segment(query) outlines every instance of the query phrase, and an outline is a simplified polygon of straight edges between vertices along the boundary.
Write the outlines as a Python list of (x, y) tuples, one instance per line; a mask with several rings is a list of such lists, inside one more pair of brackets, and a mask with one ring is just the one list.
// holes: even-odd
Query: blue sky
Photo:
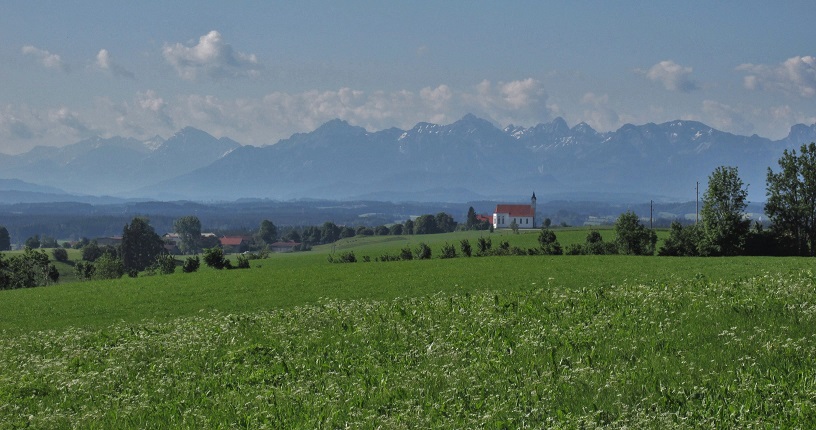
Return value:
[(41, 2), (10, 1), (1, 6), (0, 28), (0, 153), (21, 153), (37, 145), (66, 145), (90, 136), (167, 137), (187, 125), (253, 145), (272, 144), (297, 132), (308, 132), (330, 119), (340, 118), (373, 131), (390, 127), (409, 128), (421, 121), (449, 124), (470, 112), (504, 126), (511, 124), (530, 126), (562, 116), (571, 126), (583, 121), (604, 132), (624, 125), (692, 118), (729, 132), (783, 138), (794, 123), (816, 123), (816, 3), (811, 1), (561, 2), (414, 1), (408, 2), (273, 2), (111, 2), (107, 1)]

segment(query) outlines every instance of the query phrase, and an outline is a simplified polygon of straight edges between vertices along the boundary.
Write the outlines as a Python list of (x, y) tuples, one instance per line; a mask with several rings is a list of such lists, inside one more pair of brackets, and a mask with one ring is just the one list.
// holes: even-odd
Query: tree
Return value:
[(467, 257), (471, 257), (472, 255), (472, 248), (470, 242), (466, 239), (462, 239), (460, 242), (460, 248), (463, 254)]
[(164, 252), (163, 242), (161, 238), (149, 224), (148, 219), (137, 217), (131, 221), (131, 224), (124, 226), (123, 230), (121, 246), (121, 254), (123, 263), (126, 271), (142, 271), (154, 263), (157, 256)]
[(67, 251), (63, 248), (57, 248), (53, 249), (52, 254), (55, 260), (61, 262), (66, 262), (68, 259), (68, 255)]
[(185, 216), (174, 220), (174, 231), (179, 235), (181, 251), (186, 254), (191, 254), (196, 253), (200, 250), (201, 227), (201, 223), (198, 217), (194, 216)]
[(411, 235), (416, 233), (414, 233), (415, 227), (415, 223), (413, 220), (409, 219), (405, 221), (404, 226), (404, 234)]
[(702, 241), (700, 237), (701, 228), (696, 225), (682, 226), (677, 220), (671, 223), (669, 236), (664, 242), (658, 253), (661, 256), (696, 256), (700, 255), (699, 245)]
[(731, 256), (738, 255), (744, 252), (746, 238), (750, 223), (748, 219), (743, 219), (746, 203), (747, 193), (735, 167), (719, 166), (709, 177), (708, 187), (703, 198), (703, 207), (701, 211), (703, 234), (703, 245), (706, 254)]
[(27, 248), (36, 249), (40, 248), (41, 243), (38, 235), (36, 235), (26, 239), (25, 243), (25, 247)]
[(436, 218), (432, 215), (427, 214), (419, 216), (414, 222), (413, 229), (413, 234), (432, 234), (437, 233)]
[(188, 257), (185, 261), (182, 267), (182, 271), (185, 273), (190, 273), (195, 272), (199, 269), (200, 265), (200, 260), (198, 256), (193, 257)]
[(89, 262), (93, 262), (102, 256), (103, 252), (101, 248), (97, 244), (96, 240), (89, 243), (82, 248), (82, 259)]
[(9, 233), (5, 226), (0, 226), (0, 251), (6, 251), (11, 249), (11, 245)]
[(98, 258), (93, 265), (95, 268), (92, 275), (94, 279), (118, 279), (122, 277), (126, 271), (122, 260), (117, 257), (106, 254)]
[(436, 227), (436, 231), (440, 233), (451, 232), (456, 231), (457, 223), (452, 216), (444, 212), (441, 212), (436, 215), (435, 219)]
[(56, 282), (59, 277), (59, 273), (55, 266), (49, 263), (49, 259), (45, 251), (26, 248), (23, 254), (14, 255), (6, 261), (0, 256), (0, 289), (6, 289), (27, 288), (46, 285)]
[(563, 254), (562, 248), (554, 232), (546, 227), (543, 227), (540, 232), (538, 239), (542, 253), (546, 255), (559, 255)]
[(263, 220), (260, 225), (257, 235), (259, 241), (266, 245), (270, 245), (276, 241), (278, 236), (277, 228), (274, 223), (268, 220)]
[(322, 243), (332, 243), (337, 241), (340, 237), (340, 228), (333, 222), (328, 221), (323, 224), (321, 229)]
[(795, 150), (785, 150), (778, 162), (781, 169), (779, 173), (774, 173), (769, 167), (767, 174), (766, 200), (765, 211), (772, 223), (771, 229), (779, 236), (786, 236), (793, 240), (798, 254), (812, 256), (816, 255), (816, 142), (808, 145), (802, 145), (798, 156)]
[(389, 228), (384, 225), (381, 225), (376, 227), (375, 226), (374, 231), (375, 235), (380, 236), (389, 235), (390, 231)]
[(467, 213), (466, 224), (466, 229), (469, 230), (475, 229), (479, 223), (474, 208), (470, 206)]
[(402, 235), (404, 232), (404, 228), (403, 224), (402, 224), (396, 223), (398, 224), (393, 224), (389, 229), (389, 234), (392, 235)]
[(510, 227), (511, 231), (515, 234), (518, 234), (519, 226), (515, 219), (514, 218), (510, 225)]
[(615, 243), (620, 254), (631, 255), (654, 255), (655, 247), (657, 240), (657, 235), (653, 230), (647, 229), (641, 224), (637, 216), (634, 212), (629, 211), (619, 216), (615, 224), (615, 230), (616, 236)]
[(212, 268), (219, 270), (227, 268), (227, 269), (231, 269), (231, 263), (224, 256), (222, 248), (210, 248), (204, 250), (203, 259), (206, 265)]

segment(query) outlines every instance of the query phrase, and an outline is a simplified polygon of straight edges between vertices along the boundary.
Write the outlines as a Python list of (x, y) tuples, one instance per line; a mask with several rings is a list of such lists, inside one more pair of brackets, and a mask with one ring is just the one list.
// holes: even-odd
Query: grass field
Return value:
[[(816, 277), (811, 273), (812, 258), (673, 258), (606, 256), (531, 256), (341, 264), (326, 262), (331, 245), (310, 252), (254, 261), (252, 270), (212, 271), (60, 285), (26, 290), (0, 291), (0, 429), (30, 426), (37, 428), (406, 428), (779, 427), (812, 428), (816, 423)], [(425, 241), (437, 252), (444, 242), (455, 244), (473, 232), (421, 237), (352, 239), (334, 245), (334, 252), (353, 250), (359, 256), (390, 252)], [(582, 242), (587, 230), (556, 231), (562, 244)], [(505, 236), (517, 247), (535, 246), (535, 234)]]

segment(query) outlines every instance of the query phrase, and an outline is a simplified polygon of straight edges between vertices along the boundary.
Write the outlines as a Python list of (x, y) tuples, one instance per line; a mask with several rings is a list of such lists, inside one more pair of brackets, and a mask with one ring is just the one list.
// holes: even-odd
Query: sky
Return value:
[(184, 1), (8, 1), (0, 6), (0, 153), (19, 154), (39, 145), (62, 146), (95, 136), (166, 137), (187, 126), (256, 146), (273, 144), (298, 132), (309, 132), (335, 117), (373, 131), (394, 127), (409, 129), (419, 122), (448, 124), (471, 112), (502, 127), (512, 124), (530, 127), (562, 116), (571, 127), (583, 121), (599, 131), (612, 131), (625, 124), (660, 123), (679, 119), (698, 120), (723, 131), (781, 139), (794, 123), (816, 124), (816, 1), (517, 1)]

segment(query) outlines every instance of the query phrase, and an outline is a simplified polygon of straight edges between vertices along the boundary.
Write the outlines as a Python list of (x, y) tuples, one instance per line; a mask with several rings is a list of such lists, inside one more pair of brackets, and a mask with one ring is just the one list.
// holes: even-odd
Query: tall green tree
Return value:
[(420, 216), (414, 220), (413, 231), (414, 234), (433, 234), (438, 232), (436, 222), (436, 218), (432, 215), (426, 214)]
[(778, 162), (781, 171), (774, 173), (769, 167), (767, 172), (766, 201), (765, 212), (772, 221), (772, 229), (776, 234), (793, 240), (796, 245), (798, 254), (812, 256), (816, 255), (816, 142), (806, 145), (802, 145), (799, 154), (794, 150), (785, 150)]
[(161, 238), (149, 224), (148, 220), (140, 217), (135, 217), (129, 225), (125, 225), (123, 229), (121, 248), (122, 261), (125, 267), (126, 271), (142, 271), (153, 263), (158, 255), (164, 252), (163, 242)]
[(263, 220), (260, 225), (257, 235), (258, 239), (264, 244), (269, 245), (273, 243), (277, 240), (278, 234), (277, 228), (273, 222), (268, 220)]
[(447, 232), (451, 232), (456, 231), (457, 223), (452, 216), (444, 212), (439, 212), (435, 217), (436, 231), (442, 233)]
[(479, 222), (476, 215), (475, 210), (472, 206), (470, 206), (467, 213), (466, 224), (466, 228), (469, 230), (475, 229)]
[(200, 250), (201, 228), (201, 223), (198, 217), (194, 216), (185, 216), (174, 220), (174, 230), (179, 235), (181, 251), (186, 254), (191, 254), (196, 253)]
[(629, 211), (619, 216), (615, 224), (615, 232), (616, 234), (615, 243), (620, 254), (633, 255), (653, 255), (654, 253), (657, 240), (657, 236), (654, 231), (646, 228), (640, 221), (637, 215), (633, 211)]
[(6, 251), (11, 249), (10, 236), (8, 231), (5, 226), (0, 226), (0, 251)]
[(706, 254), (730, 256), (743, 254), (750, 224), (750, 220), (744, 218), (747, 195), (743, 182), (740, 178), (736, 167), (719, 166), (709, 177), (708, 186), (703, 198), (703, 206), (701, 212), (703, 231), (703, 249)]

